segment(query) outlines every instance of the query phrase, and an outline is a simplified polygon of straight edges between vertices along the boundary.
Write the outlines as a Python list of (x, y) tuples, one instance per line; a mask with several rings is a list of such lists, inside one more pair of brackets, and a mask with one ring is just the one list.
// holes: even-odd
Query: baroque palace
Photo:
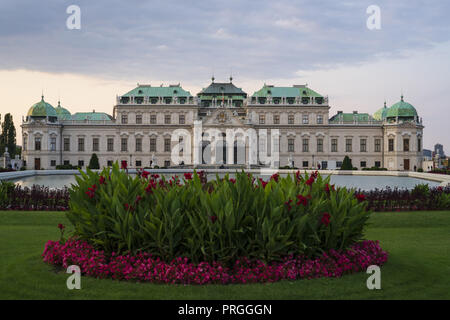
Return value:
[[(27, 169), (55, 169), (57, 165), (71, 164), (86, 167), (93, 153), (97, 154), (101, 166), (109, 166), (115, 161), (126, 161), (129, 167), (197, 167), (254, 168), (267, 166), (261, 154), (278, 155), (272, 166), (290, 166), (302, 169), (312, 168), (333, 169), (340, 167), (345, 156), (349, 155), (353, 166), (359, 169), (367, 167), (382, 167), (391, 170), (415, 170), (422, 167), (422, 142), (423, 126), (415, 108), (403, 99), (389, 107), (385, 105), (372, 115), (355, 111), (348, 113), (340, 111), (330, 117), (328, 98), (303, 85), (284, 87), (265, 85), (251, 96), (234, 85), (230, 76), (230, 81), (225, 83), (213, 82), (194, 97), (179, 85), (160, 86), (142, 85), (117, 98), (112, 115), (96, 111), (71, 113), (58, 102), (56, 109), (43, 98), (31, 107), (22, 123), (23, 145), (23, 159)], [(196, 136), (201, 138), (199, 148), (193, 141)], [(181, 154), (182, 158), (174, 158), (173, 154)], [(255, 132), (256, 136), (245, 132)]]

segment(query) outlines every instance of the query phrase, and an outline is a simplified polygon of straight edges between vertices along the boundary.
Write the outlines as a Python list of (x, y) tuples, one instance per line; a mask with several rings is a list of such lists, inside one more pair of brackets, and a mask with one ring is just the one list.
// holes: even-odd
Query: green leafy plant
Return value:
[(342, 167), (341, 165), (341, 170), (352, 170), (354, 169), (352, 165), (351, 159), (346, 155), (343, 160)]
[(205, 261), (209, 262), (218, 261), (231, 264), (239, 257), (257, 258), (266, 261), (279, 261), (290, 254), (303, 254), (307, 256), (317, 256), (329, 249), (344, 249), (363, 238), (363, 233), (369, 214), (366, 208), (366, 202), (355, 196), (353, 190), (331, 187), (329, 177), (323, 179), (317, 172), (313, 175), (296, 173), (283, 178), (275, 175), (267, 182), (242, 172), (237, 172), (234, 178), (216, 176), (216, 180), (207, 182), (201, 174), (186, 174), (184, 178), (173, 177), (169, 180), (146, 174), (134, 177), (119, 169), (116, 162), (111, 168), (106, 168), (100, 173), (87, 170), (76, 177), (77, 183), (70, 190), (70, 211), (66, 214), (74, 227), (74, 235), (93, 244), (109, 253), (131, 253), (146, 252), (168, 261), (178, 257), (187, 257), (194, 262)]

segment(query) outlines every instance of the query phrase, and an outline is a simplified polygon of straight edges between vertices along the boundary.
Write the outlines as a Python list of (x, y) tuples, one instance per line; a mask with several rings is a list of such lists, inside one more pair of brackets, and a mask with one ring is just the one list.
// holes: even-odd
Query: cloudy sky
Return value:
[[(226, 81), (232, 72), (235, 84), (251, 94), (265, 83), (277, 85), (307, 84), (312, 88), (330, 98), (331, 115), (340, 110), (374, 113), (385, 101), (390, 105), (398, 101), (402, 91), (406, 100), (416, 107), (425, 124), (424, 147), (430, 148), (439, 141), (450, 154), (449, 101), (447, 92), (450, 88), (450, 2), (433, 0), (421, 1), (333, 0), (297, 1), (177, 0), (150, 1), (86, 0), (72, 1), (50, 0), (1, 0), (0, 5), (0, 89), (2, 94), (1, 115), (11, 111), (18, 126), (30, 106), (39, 100), (42, 90), (46, 100), (56, 106), (59, 97), (64, 106), (72, 112), (96, 110), (111, 113), (116, 96), (131, 90), (138, 83), (149, 83), (153, 85), (179, 83), (193, 94), (207, 86), (213, 73), (218, 81)], [(71, 4), (81, 8), (81, 30), (69, 30), (65, 22), (70, 15), (66, 11)], [(370, 5), (378, 5), (381, 15), (381, 30), (369, 30), (365, 23), (370, 16), (366, 11)]]

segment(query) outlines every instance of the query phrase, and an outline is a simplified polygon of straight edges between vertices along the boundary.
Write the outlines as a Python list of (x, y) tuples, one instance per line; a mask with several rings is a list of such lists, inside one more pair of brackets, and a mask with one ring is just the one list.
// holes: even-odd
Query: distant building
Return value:
[(431, 160), (433, 156), (433, 152), (431, 150), (427, 149), (423, 149), (423, 157), (424, 161), (427, 160)]
[(445, 158), (445, 154), (443, 149), (443, 145), (442, 145), (438, 143), (439, 144), (435, 144), (434, 149), (434, 153), (439, 155), (440, 158)]

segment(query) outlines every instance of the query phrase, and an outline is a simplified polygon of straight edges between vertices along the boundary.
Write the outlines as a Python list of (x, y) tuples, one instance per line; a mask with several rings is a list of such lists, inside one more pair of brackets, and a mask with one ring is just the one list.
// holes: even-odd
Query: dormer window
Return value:
[(138, 90), (138, 94), (142, 94), (144, 92), (142, 90)]

